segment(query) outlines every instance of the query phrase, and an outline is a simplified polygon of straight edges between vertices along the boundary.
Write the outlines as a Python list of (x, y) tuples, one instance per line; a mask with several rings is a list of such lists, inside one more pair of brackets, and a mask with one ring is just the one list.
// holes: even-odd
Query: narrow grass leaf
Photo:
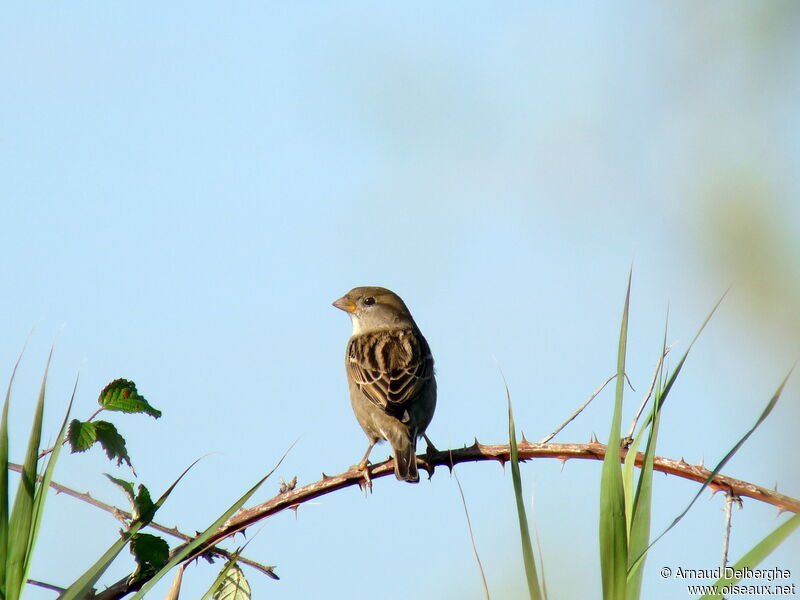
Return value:
[[(182, 579), (185, 565), (181, 565), (178, 569), (176, 575), (164, 600), (179, 600), (180, 591), (182, 583)], [(205, 596), (200, 600), (205, 600)]]
[[(76, 600), (84, 598), (92, 589), (94, 585), (133, 536), (151, 521), (155, 513), (163, 504), (177, 485), (188, 472), (200, 459), (191, 464), (172, 484), (146, 514), (133, 521), (129, 529), (123, 532), (120, 538), (77, 580), (60, 596), (58, 600)], [(121, 489), (126, 490), (126, 482), (119, 480)], [(112, 480), (116, 479), (106, 475)], [(132, 495), (132, 485), (128, 484), (131, 488)]]
[(235, 502), (203, 532), (192, 541), (174, 552), (168, 563), (143, 585), (140, 589), (130, 600), (139, 600), (165, 575), (175, 566), (193, 553), (199, 547), (207, 541), (219, 527), (225, 523), (258, 489), (275, 471), (280, 465), (294, 444), (289, 448), (272, 470), (268, 473)]
[(481, 578), (485, 596), (487, 600), (490, 600), (490, 594), (483, 566), (480, 558), (475, 540), (470, 517), (463, 489), (457, 475), (454, 470), (453, 475), (455, 480), (460, 494), (466, 518), (470, 540)]
[(30, 434), (28, 447), (13, 507), (9, 521), (8, 538), (8, 550), (6, 570), (6, 600), (17, 600), (24, 586), (24, 578), (26, 558), (28, 554), (28, 546), (32, 530), (39, 447), (40, 448), (46, 383), (53, 352), (51, 348), (45, 369)]
[(519, 464), (519, 457), (511, 399), (508, 387), (503, 376), (508, 403), (509, 437), (511, 471), (518, 516), (518, 524), (520, 532), (523, 558), (528, 589), (531, 600), (541, 600), (542, 596), (535, 563), (522, 490), (521, 478)]
[[(647, 423), (649, 427), (643, 462), (629, 516), (628, 556), (626, 594), (626, 600), (639, 600), (641, 593), (644, 558), (638, 562), (635, 569), (630, 568), (634, 558), (644, 554), (649, 543), (652, 503), (652, 489), (653, 469), (664, 391), (663, 383), (664, 361), (667, 351), (668, 317), (665, 326), (658, 371), (656, 376), (654, 400)], [(639, 431), (637, 441), (641, 439), (643, 431)], [(626, 467), (631, 456), (629, 454), (626, 458)]]
[(40, 528), (44, 512), (44, 507), (55, 466), (61, 451), (66, 433), (69, 416), (73, 405), (78, 383), (78, 378), (76, 378), (68, 406), (52, 451), (48, 457), (41, 481), (37, 483), (34, 502), (32, 523), (25, 560), (25, 567), (23, 575), (23, 581), (27, 580), (27, 576), (31, 565), (33, 552)]
[(621, 324), (618, 348), (615, 404), (605, 457), (603, 463), (601, 478), (599, 535), (601, 567), (604, 600), (623, 600), (625, 596), (627, 562), (628, 558), (627, 543), (627, 529), (625, 511), (625, 496), (620, 458), (620, 439), (621, 419), (625, 378), (625, 364), (632, 272), (629, 276)]
[(742, 573), (735, 573), (746, 568), (754, 568), (759, 564), (792, 533), (800, 526), (800, 513), (794, 515), (761, 540), (734, 565), (728, 568), (731, 576), (718, 579), (714, 584), (721, 593), (701, 596), (700, 600), (718, 600), (723, 598), (722, 588), (734, 584), (742, 579)]
[(635, 491), (635, 461), (638, 451), (641, 436), (637, 435), (633, 440), (629, 448), (623, 464), (622, 478), (625, 502), (626, 528), (628, 541), (630, 542), (630, 528), (633, 518), (633, 514)]
[(749, 438), (770, 414), (779, 399), (788, 380), (794, 368), (793, 366), (771, 398), (755, 423), (724, 457), (716, 465), (688, 505), (671, 523), (663, 532), (652, 541), (642, 554), (638, 556), (631, 568), (635, 568), (642, 559), (647, 551), (682, 520), (692, 507), (705, 489), (718, 474), (727, 463), (746, 442)]
[(8, 412), (10, 401), (10, 395), (13, 382), (22, 357), (21, 352), (13, 368), (7, 389), (0, 424), (0, 598), (8, 598), (6, 582), (7, 571), (9, 536), (9, 493), (8, 460), (9, 439), (8, 434)]

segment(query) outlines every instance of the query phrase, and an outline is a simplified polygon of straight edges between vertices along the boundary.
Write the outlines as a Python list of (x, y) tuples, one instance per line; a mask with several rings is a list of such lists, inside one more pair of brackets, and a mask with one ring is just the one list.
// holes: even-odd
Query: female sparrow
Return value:
[(358, 466), (368, 477), (367, 464), (371, 450), (379, 440), (387, 440), (392, 447), (394, 456), (394, 469), (397, 479), (415, 483), (419, 481), (416, 459), (416, 442), (424, 433), (433, 416), (436, 403), (436, 386), (432, 356), (428, 345), (402, 299), (390, 290), (379, 287), (356, 287), (332, 304), (336, 307), (349, 313), (352, 321), (353, 331), (347, 345), (345, 363), (352, 405), (356, 418), (369, 439), (369, 446)]

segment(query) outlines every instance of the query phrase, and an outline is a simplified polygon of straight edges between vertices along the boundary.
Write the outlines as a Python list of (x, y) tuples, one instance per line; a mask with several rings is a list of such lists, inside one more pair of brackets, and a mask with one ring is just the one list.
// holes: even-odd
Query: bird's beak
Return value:
[(336, 300), (332, 303), (333, 306), (338, 308), (349, 313), (353, 313), (356, 309), (356, 304), (347, 298), (343, 297)]

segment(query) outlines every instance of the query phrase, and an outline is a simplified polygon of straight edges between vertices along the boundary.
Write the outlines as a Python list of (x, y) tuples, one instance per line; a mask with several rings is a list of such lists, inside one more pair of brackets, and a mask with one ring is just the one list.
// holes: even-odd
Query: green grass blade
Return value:
[(622, 476), (625, 504), (625, 509), (627, 533), (627, 538), (630, 544), (630, 526), (633, 520), (633, 511), (635, 494), (636, 490), (634, 477), (635, 471), (635, 459), (638, 453), (639, 442), (641, 438), (637, 435), (634, 439), (629, 448), (623, 464)]
[(277, 469), (291, 449), (290, 447), (271, 471), (261, 479), (233, 504), (203, 532), (191, 542), (187, 544), (172, 556), (169, 562), (140, 588), (141, 589), (130, 600), (139, 600), (165, 575), (176, 565), (192, 554), (192, 552), (203, 544), (240, 508)]
[(466, 518), (467, 526), (472, 548), (474, 553), (481, 578), (485, 596), (487, 600), (490, 600), (490, 593), (485, 573), (480, 557), (475, 539), (468, 508), (463, 490), (456, 472), (454, 470), (452, 474), (456, 482), (462, 502)]
[[(656, 409), (657, 401), (653, 408), (654, 415), (651, 424), (644, 456), (644, 460), (640, 472), (632, 509), (628, 550), (629, 563), (626, 567), (626, 600), (636, 600), (640, 597), (642, 583), (644, 556), (649, 542), (652, 500), (652, 477), (656, 443), (660, 421), (660, 411)], [(637, 563), (636, 569), (631, 569), (632, 564), (631, 558), (643, 556)]]
[[(800, 526), (800, 513), (794, 515), (778, 527), (757, 544), (748, 552), (731, 568), (732, 572), (746, 568), (754, 568), (761, 562), (791, 534)], [(720, 591), (724, 586), (734, 584), (739, 581), (742, 577), (722, 577), (715, 584)], [(705, 595), (699, 600), (718, 600), (723, 598), (723, 593), (709, 595)]]
[(56, 462), (60, 453), (67, 428), (68, 421), (78, 384), (77, 377), (74, 386), (63, 422), (54, 444), (53, 449), (48, 458), (41, 482), (37, 483), (34, 501), (32, 524), (25, 561), (25, 567), (22, 580), (26, 580), (31, 564), (32, 555), (41, 524), (45, 503)]
[(623, 600), (625, 596), (627, 563), (628, 559), (627, 540), (627, 528), (625, 518), (625, 497), (622, 472), (620, 464), (620, 438), (621, 418), (625, 377), (625, 364), (630, 296), (632, 274), (629, 275), (619, 340), (618, 351), (615, 404), (607, 447), (602, 469), (600, 496), (600, 514), (599, 531), (601, 570), (604, 600)]
[(216, 592), (229, 573), (232, 567), (235, 565), (239, 555), (238, 553), (234, 553), (226, 563), (208, 590), (206, 591), (201, 600), (211, 600), (212, 597)]
[[(664, 389), (663, 384), (664, 358), (667, 352), (668, 317), (666, 319), (661, 351), (661, 357), (656, 378), (655, 395), (649, 418), (637, 436), (636, 441), (641, 439), (644, 427), (650, 426), (643, 461), (633, 501), (629, 509), (628, 563), (626, 593), (626, 600), (638, 600), (641, 594), (644, 558), (638, 562), (637, 567), (631, 571), (632, 558), (644, 554), (649, 542), (652, 502), (652, 478), (656, 444), (660, 420), (660, 412), (663, 405)], [(624, 466), (632, 468), (636, 458), (629, 453)]]
[(130, 528), (122, 533), (121, 538), (114, 543), (94, 564), (59, 597), (59, 600), (76, 600), (83, 599), (92, 589), (95, 584), (111, 563), (128, 543), (130, 538), (151, 521), (155, 513), (163, 504), (177, 485), (188, 472), (199, 460), (199, 458), (189, 466), (162, 495), (152, 507), (148, 514), (143, 515), (132, 523)]
[[(727, 290), (720, 298), (704, 320), (700, 327), (688, 346), (687, 349), (668, 378), (661, 395), (660, 402), (663, 405), (684, 365), (690, 352), (695, 344), (726, 296)], [(648, 421), (645, 425), (649, 425), (649, 418)], [(659, 410), (662, 408), (659, 405)]]
[(526, 579), (531, 600), (542, 600), (542, 595), (534, 558), (528, 523), (523, 496), (519, 463), (519, 456), (515, 430), (512, 405), (509, 391), (504, 378), (504, 382), (508, 403), (510, 462), (514, 490), (517, 509), (523, 557), (526, 575)]
[(85, 598), (89, 593), (97, 581), (102, 575), (111, 563), (125, 547), (129, 541), (131, 536), (138, 532), (144, 525), (143, 523), (134, 523), (129, 530), (123, 532), (120, 538), (78, 579), (59, 597), (59, 600), (77, 600)]
[(9, 493), (8, 460), (9, 439), (8, 434), (8, 412), (10, 401), (10, 395), (13, 382), (22, 357), (22, 352), (14, 365), (7, 389), (0, 424), (0, 598), (7, 598), (6, 578), (7, 570), (9, 534)]
[(39, 447), (41, 438), (44, 404), (47, 376), (53, 352), (52, 348), (46, 365), (36, 407), (23, 468), (9, 521), (8, 536), (8, 551), (6, 569), (6, 600), (17, 600), (20, 596), (25, 583), (24, 575), (33, 518)]
[(645, 553), (667, 533), (678, 524), (689, 511), (706, 488), (727, 463), (746, 442), (754, 432), (770, 414), (779, 399), (788, 380), (794, 368), (793, 366), (783, 380), (763, 410), (756, 422), (723, 458), (719, 461), (685, 509), (680, 513), (662, 533), (653, 540), (641, 555), (637, 557), (631, 568), (636, 568), (643, 559)]

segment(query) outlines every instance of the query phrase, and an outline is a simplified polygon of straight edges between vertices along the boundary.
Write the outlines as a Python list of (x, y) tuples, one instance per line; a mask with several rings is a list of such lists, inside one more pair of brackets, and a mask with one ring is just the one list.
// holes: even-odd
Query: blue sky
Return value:
[[(628, 269), (634, 270), (629, 371), (634, 386), (624, 420), (627, 424), (650, 380), (669, 305), (671, 342), (680, 353), (725, 288), (734, 287), (688, 363), (664, 419), (659, 454), (713, 464), (749, 428), (797, 355), (799, 190), (798, 43), (790, 33), (799, 13), (792, 4), (738, 2), (591, 7), (553, 3), (390, 7), (350, 3), (322, 6), (243, 3), (223, 8), (207, 5), (6, 4), (1, 10), (0, 245), (4, 281), (1, 360), (7, 376), (30, 331), (34, 329), (12, 394), (12, 456), (22, 454), (33, 402), (50, 343), (57, 338), (48, 396), (47, 436), (54, 436), (77, 372), (80, 379), (74, 415), (88, 417), (101, 387), (116, 377), (132, 378), (164, 418), (111, 416), (125, 436), (140, 480), (158, 494), (195, 458), (208, 454), (179, 487), (157, 520), (189, 531), (204, 528), (298, 440), (276, 476), (307, 483), (350, 466), (362, 455), (366, 441), (349, 409), (342, 360), (350, 322), (329, 303), (355, 285), (383, 285), (398, 292), (410, 307), (436, 355), (440, 401), (429, 434), (440, 448), (504, 441), (507, 431), (504, 393), (495, 358), (508, 378), (518, 423), (531, 441), (543, 438), (614, 371), (618, 326)], [(366, 500), (356, 489), (331, 495), (251, 529), (247, 555), (278, 567), (280, 583), (249, 575), (257, 597), (322, 597), (457, 598), (482, 598), (457, 487), (445, 471), (414, 487), (383, 479)], [(599, 597), (596, 519), (600, 464), (536, 461), (522, 467), (525, 488), (532, 496), (554, 597)], [(490, 586), (497, 597), (522, 597), (524, 584), (509, 476), (493, 463), (458, 467)], [(70, 498), (51, 499), (32, 577), (60, 585), (73, 580), (113, 541), (119, 528), (112, 518)], [(645, 596), (666, 599), (683, 593), (680, 582), (660, 580), (659, 567), (714, 568), (721, 557), (723, 515), (720, 495), (699, 503), (683, 523), (656, 546), (646, 566)], [(772, 416), (725, 472), (800, 496), (797, 453), (792, 451), (799, 410), (796, 380)], [(125, 503), (100, 473), (129, 477), (95, 451), (61, 458), (56, 480), (112, 503)], [(779, 524), (774, 510), (748, 500), (734, 515), (733, 559)], [(662, 530), (696, 492), (693, 483), (658, 477), (653, 530)], [(612, 396), (604, 394), (556, 440), (577, 442), (607, 435)], [(198, 564), (184, 577), (186, 596), (198, 598), (217, 570)], [(764, 564), (799, 570), (797, 536)], [(130, 569), (124, 557), (104, 581), (110, 583)], [(277, 491), (277, 479), (256, 496), (261, 502)], [(29, 588), (25, 598), (53, 598), (52, 593)]]

